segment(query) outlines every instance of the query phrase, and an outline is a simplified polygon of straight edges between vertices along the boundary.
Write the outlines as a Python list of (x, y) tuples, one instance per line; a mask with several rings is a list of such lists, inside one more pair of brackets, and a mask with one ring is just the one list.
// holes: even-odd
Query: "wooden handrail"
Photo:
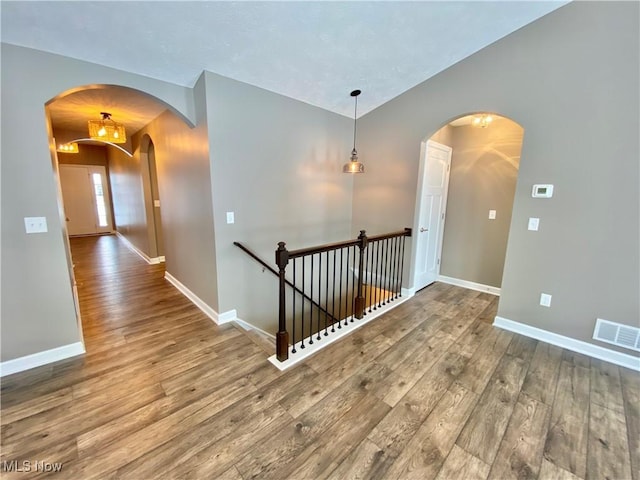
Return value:
[[(361, 243), (359, 239), (357, 239), (347, 241), (331, 243), (313, 247), (309, 247), (301, 249), (288, 251), (288, 258), (291, 259), (300, 257), (311, 254), (323, 253), (324, 252), (346, 247), (357, 246)], [(378, 241), (401, 236), (406, 236), (411, 237), (412, 233), (412, 228), (406, 228), (403, 230), (390, 233), (367, 237), (368, 242)]]
[[(260, 258), (253, 252), (248, 248), (239, 242), (233, 242), (233, 244), (242, 250), (255, 260), (261, 265), (272, 273), (276, 276), (279, 276), (279, 272)], [(298, 294), (302, 295), (305, 299), (309, 301), (316, 307), (326, 315), (333, 321), (337, 321), (334, 316), (292, 283), (286, 279), (284, 281), (287, 285), (295, 290)]]

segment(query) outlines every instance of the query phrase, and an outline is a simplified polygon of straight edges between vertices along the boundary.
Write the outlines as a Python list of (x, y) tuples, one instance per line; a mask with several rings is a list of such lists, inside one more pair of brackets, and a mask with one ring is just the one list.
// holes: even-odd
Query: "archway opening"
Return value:
[(448, 122), (434, 134), (424, 141), (422, 147), (415, 222), (416, 242), (414, 287), (418, 290), (436, 281), (448, 283), (496, 295), (500, 294), (514, 198), (520, 162), (524, 130), (518, 123), (502, 115), (486, 112), (460, 115)]
[[(46, 104), (45, 109), (48, 122), (53, 165), (59, 189), (58, 202), (63, 226), (71, 284), (73, 289), (79, 328), (88, 352), (96, 352), (108, 347), (117, 336), (114, 331), (136, 320), (127, 314), (111, 318), (105, 313), (119, 309), (124, 311), (131, 283), (147, 282), (124, 277), (130, 274), (142, 275), (148, 269), (139, 257), (152, 267), (151, 272), (155, 277), (164, 275), (164, 271), (159, 214), (155, 205), (160, 205), (160, 193), (154, 144), (145, 130), (151, 125), (164, 124), (162, 119), (169, 118), (173, 127), (190, 131), (192, 126), (185, 118), (164, 102), (144, 92), (127, 87), (108, 85), (91, 85), (84, 88), (75, 88), (57, 96)], [(88, 120), (99, 118), (101, 111), (108, 111), (115, 120), (125, 125), (127, 141), (117, 145), (88, 138)], [(117, 270), (121, 266), (123, 246), (131, 265), (126, 272)], [(73, 152), (60, 149), (60, 144), (78, 142), (77, 150)], [(77, 224), (83, 224), (87, 229), (77, 230)], [(99, 170), (100, 184), (95, 182)], [(171, 136), (169, 128), (163, 132)], [(101, 307), (107, 309), (100, 314)]]

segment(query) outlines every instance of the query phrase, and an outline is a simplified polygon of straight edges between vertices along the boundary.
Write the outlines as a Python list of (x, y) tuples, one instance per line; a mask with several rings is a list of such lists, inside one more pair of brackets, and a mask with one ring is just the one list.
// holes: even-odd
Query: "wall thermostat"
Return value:
[(553, 185), (549, 184), (537, 184), (533, 186), (532, 193), (532, 197), (537, 198), (551, 198), (553, 194)]

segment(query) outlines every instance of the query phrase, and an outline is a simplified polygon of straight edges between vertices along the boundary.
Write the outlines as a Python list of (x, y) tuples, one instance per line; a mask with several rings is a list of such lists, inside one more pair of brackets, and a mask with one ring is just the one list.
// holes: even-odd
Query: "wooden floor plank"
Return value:
[(558, 347), (542, 342), (538, 342), (526, 377), (521, 391), (533, 399), (551, 406), (553, 402), (555, 394), (555, 388), (557, 381), (562, 353), (562, 349)]
[(640, 372), (636, 372), (625, 368), (620, 367), (620, 372), (623, 400), (629, 443), (629, 447), (633, 480), (640, 480)]
[(496, 369), (473, 412), (472, 417), (465, 426), (456, 442), (458, 446), (490, 465), (494, 462), (501, 440), (506, 430), (529, 365), (521, 359), (505, 354)]
[(590, 371), (577, 363), (563, 360), (561, 364), (553, 406), (549, 430), (546, 440), (544, 456), (547, 460), (581, 478), (585, 478), (586, 472), (589, 407)]
[(508, 426), (503, 437), (497, 454), (492, 466), (489, 477), (490, 479), (501, 480), (514, 479), (521, 480), (538, 478), (544, 447), (544, 441), (546, 437), (550, 418), (551, 408), (547, 405), (521, 393), (516, 404)]
[(608, 478), (640, 480), (640, 374), (492, 327), (498, 304), (497, 296), (436, 282), (406, 302), (283, 373), (266, 360), (270, 347), (233, 324), (216, 325), (164, 278), (164, 265), (147, 265), (114, 235), (71, 239), (87, 354), (1, 379), (0, 439), (2, 479), (42, 478), (8, 470), (24, 460), (62, 462), (62, 471), (45, 477), (150, 480), (170, 478), (271, 479), (379, 479), (410, 478), (450, 480), (527, 478), (577, 480)]
[(476, 480), (485, 480), (489, 474), (490, 466), (480, 460), (456, 445), (455, 445), (447, 458), (441, 470), (435, 480), (451, 480), (455, 479)]
[(589, 438), (587, 460), (587, 478), (631, 479), (631, 469), (626, 425), (624, 414), (615, 410), (604, 407), (592, 402), (590, 408)]
[(432, 478), (438, 474), (455, 443), (456, 439), (477, 401), (478, 395), (457, 384), (453, 384), (441, 399), (422, 425), (408, 443), (395, 460), (386, 475), (390, 478), (414, 479), (418, 480)]

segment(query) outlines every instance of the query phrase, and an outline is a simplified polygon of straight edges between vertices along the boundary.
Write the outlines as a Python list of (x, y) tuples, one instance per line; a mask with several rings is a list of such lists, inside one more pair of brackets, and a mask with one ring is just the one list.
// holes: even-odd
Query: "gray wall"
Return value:
[(154, 256), (150, 249), (143, 181), (142, 176), (142, 167), (139, 154), (130, 157), (118, 149), (111, 147), (105, 147), (107, 151), (112, 192), (112, 199), (116, 230), (138, 249), (150, 257)]
[[(469, 125), (450, 128), (451, 134), (450, 146), (453, 147), (440, 273), (445, 276), (500, 288), (502, 278), (523, 136), (523, 129), (514, 122), (498, 116), (487, 128), (480, 128)], [(488, 219), (489, 210), (496, 210), (496, 220)]]
[[(207, 72), (205, 72), (207, 104), (212, 168), (213, 200), (216, 237), (220, 313), (236, 308), (239, 318), (274, 333), (277, 326), (277, 278), (268, 272), (263, 273), (261, 267), (233, 245), (234, 240), (245, 243), (267, 262), (274, 264), (274, 254), (278, 241), (286, 241), (290, 249), (350, 238), (353, 176), (341, 173), (342, 164), (349, 160), (352, 121), (347, 118), (271, 92)], [(235, 224), (226, 224), (226, 214), (229, 210), (235, 212)]]
[[(369, 173), (355, 179), (353, 225), (382, 230), (413, 224), (421, 142), (451, 120), (463, 114), (490, 110), (511, 118), (523, 126), (525, 133), (498, 314), (502, 317), (591, 343), (596, 316), (631, 325), (638, 325), (640, 280), (639, 209), (639, 50), (639, 3), (574, 2), (519, 30), (364, 116), (360, 122), (360, 153)], [(531, 186), (535, 183), (554, 183), (556, 188), (553, 200), (531, 199)], [(527, 217), (541, 217), (540, 232), (527, 231)], [(551, 308), (538, 306), (541, 291), (553, 295)], [(413, 272), (409, 272), (405, 283), (411, 285)]]
[[(196, 114), (191, 89), (76, 60), (2, 43), (1, 95), (1, 153), (2, 157), (1, 174), (1, 276), (1, 362), (77, 342), (80, 336), (72, 294), (64, 230), (58, 206), (58, 191), (54, 172), (55, 150), (53, 144), (49, 145), (49, 127), (45, 112), (45, 104), (67, 90), (83, 85), (116, 84), (143, 90), (169, 104), (192, 122)], [(48, 233), (25, 235), (23, 219), (27, 216), (43, 216), (47, 218)]]
[[(213, 309), (218, 312), (216, 250), (214, 228), (207, 124), (204, 117), (200, 118), (197, 127), (191, 128), (171, 112), (166, 111), (133, 136), (134, 158), (141, 159), (141, 139), (148, 134), (154, 144), (159, 186), (166, 267), (166, 271), (186, 286)], [(204, 115), (203, 79), (196, 85), (197, 107)], [(144, 175), (148, 185), (148, 169), (145, 164)], [(154, 220), (149, 217), (150, 228)]]

